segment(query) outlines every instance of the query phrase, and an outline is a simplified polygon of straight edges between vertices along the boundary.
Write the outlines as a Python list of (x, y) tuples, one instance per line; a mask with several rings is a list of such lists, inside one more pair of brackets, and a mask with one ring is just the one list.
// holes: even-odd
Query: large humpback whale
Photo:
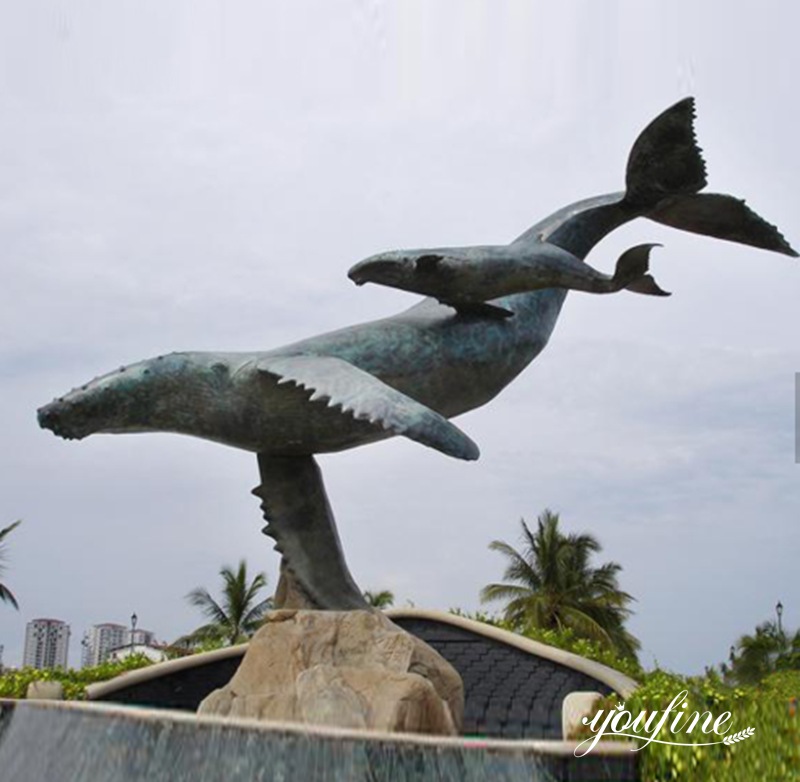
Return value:
[[(429, 298), (399, 315), (327, 333), (270, 351), (241, 353), (176, 352), (127, 366), (91, 381), (38, 410), (39, 423), (61, 437), (79, 439), (98, 432), (177, 432), (256, 452), (263, 484), (256, 490), (269, 523), (264, 531), (275, 539), (286, 570), (311, 606), (333, 609), (365, 607), (364, 601), (346, 566), (314, 454), (347, 449), (399, 434), (458, 458), (476, 459), (478, 447), (448, 419), (489, 402), (545, 348), (566, 296), (566, 289), (553, 288), (504, 296), (492, 303), (514, 315), (504, 320), (457, 312)], [(626, 191), (578, 201), (552, 214), (523, 233), (510, 247), (535, 249), (546, 243), (581, 259), (611, 230), (639, 216), (670, 226), (796, 256), (779, 232), (731, 196), (698, 193), (706, 186), (705, 167), (693, 131), (694, 103), (687, 98), (661, 114), (645, 129), (634, 144), (627, 166)]]

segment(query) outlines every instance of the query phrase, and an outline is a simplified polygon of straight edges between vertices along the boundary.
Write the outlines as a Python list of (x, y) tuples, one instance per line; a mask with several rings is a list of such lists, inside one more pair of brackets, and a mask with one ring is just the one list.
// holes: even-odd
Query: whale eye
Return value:
[(434, 254), (428, 254), (419, 257), (416, 262), (416, 269), (422, 272), (433, 272), (441, 261), (443, 260), (443, 256)]

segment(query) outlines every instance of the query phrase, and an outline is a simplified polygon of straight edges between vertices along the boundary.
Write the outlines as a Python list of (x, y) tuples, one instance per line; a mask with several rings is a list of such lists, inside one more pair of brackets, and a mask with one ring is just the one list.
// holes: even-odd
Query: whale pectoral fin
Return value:
[(507, 309), (484, 302), (455, 302), (443, 301), (441, 302), (456, 309), (457, 313), (464, 316), (483, 317), (496, 320), (513, 317), (514, 313)]
[(313, 392), (309, 401), (328, 400), (328, 407), (341, 407), (342, 412), (358, 420), (367, 420), (397, 434), (402, 435), (454, 457), (469, 460), (478, 459), (479, 451), (477, 445), (457, 427), (438, 413), (388, 385), (373, 375), (338, 357), (309, 355), (279, 356), (260, 358), (257, 364), (259, 370), (278, 378), (279, 383), (289, 382)]

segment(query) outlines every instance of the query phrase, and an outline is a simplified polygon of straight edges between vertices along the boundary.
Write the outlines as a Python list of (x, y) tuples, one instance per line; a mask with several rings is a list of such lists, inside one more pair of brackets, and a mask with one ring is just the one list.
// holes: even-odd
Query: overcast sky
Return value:
[[(79, 664), (79, 638), (91, 624), (139, 617), (139, 625), (169, 641), (202, 623), (183, 595), (200, 584), (215, 590), (220, 566), (244, 558), (276, 583), (278, 557), (262, 534), (254, 455), (175, 435), (103, 436), (67, 443), (38, 428), (34, 410), (58, 394), (127, 362), (174, 350), (264, 350), (313, 334), (402, 310), (416, 301), (410, 293), (353, 286), (344, 274), (353, 262), (386, 248), (509, 242), (538, 219), (573, 200), (621, 188), (629, 145), (648, 120), (685, 95), (697, 96), (699, 139), (708, 164), (710, 190), (739, 195), (800, 247), (800, 163), (796, 99), (798, 9), (784, 2), (601, 2), (344, 2), (190, 2), (0, 2), (0, 461), (0, 526), (23, 518), (10, 543), (5, 582), (19, 598), (20, 612), (0, 604), (0, 637), (6, 665), (21, 663), (25, 623), (36, 617), (62, 618), (72, 626), (71, 664)], [(351, 570), (362, 588), (391, 590), (420, 607), (477, 609), (479, 588), (501, 577), (504, 561), (486, 548), (493, 538), (518, 543), (520, 517), (532, 522), (546, 506), (560, 513), (565, 531), (593, 533), (603, 544), (602, 557), (622, 564), (621, 586), (638, 598), (630, 628), (643, 642), (643, 662), (692, 673), (726, 658), (730, 644), (785, 604), (784, 624), (800, 625), (799, 465), (795, 464), (795, 373), (800, 370), (800, 268), (794, 260), (637, 221), (600, 243), (589, 260), (609, 272), (622, 249), (638, 242), (663, 241), (653, 256), (653, 273), (673, 297), (570, 295), (548, 348), (501, 396), (458, 421), (483, 452), (478, 463), (462, 463), (401, 438), (320, 459)]]

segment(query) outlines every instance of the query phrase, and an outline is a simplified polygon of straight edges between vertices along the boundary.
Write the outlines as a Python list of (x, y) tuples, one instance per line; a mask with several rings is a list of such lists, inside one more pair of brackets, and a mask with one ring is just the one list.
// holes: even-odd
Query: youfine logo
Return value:
[[(590, 752), (602, 737), (611, 735), (641, 740), (641, 744), (631, 751), (638, 751), (652, 743), (667, 744), (681, 746), (709, 746), (717, 744), (733, 744), (747, 739), (755, 735), (755, 728), (749, 727), (729, 735), (731, 712), (723, 712), (716, 717), (710, 712), (688, 712), (688, 690), (684, 690), (675, 697), (664, 711), (642, 712), (636, 715), (626, 709), (624, 703), (618, 703), (616, 709), (598, 711), (593, 718), (584, 717), (581, 722), (594, 734), (577, 745), (574, 751), (575, 757), (582, 757)], [(660, 739), (659, 737), (666, 725), (673, 736), (685, 735), (686, 741)], [(698, 739), (715, 739), (710, 741)]]

